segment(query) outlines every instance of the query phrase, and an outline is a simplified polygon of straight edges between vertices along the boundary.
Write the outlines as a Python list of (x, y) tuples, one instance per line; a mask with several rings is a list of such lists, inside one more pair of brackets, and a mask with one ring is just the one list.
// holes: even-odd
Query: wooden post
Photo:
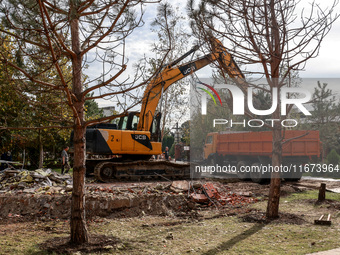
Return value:
[(321, 185), (319, 189), (318, 201), (320, 202), (325, 200), (326, 185), (325, 183), (321, 183)]

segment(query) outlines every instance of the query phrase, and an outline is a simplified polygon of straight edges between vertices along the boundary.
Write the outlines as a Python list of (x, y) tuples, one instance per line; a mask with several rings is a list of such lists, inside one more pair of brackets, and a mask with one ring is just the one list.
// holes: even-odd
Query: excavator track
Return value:
[(111, 162), (105, 161), (97, 164), (94, 169), (94, 174), (97, 180), (104, 182), (109, 182), (114, 180), (127, 179), (134, 179), (158, 177), (163, 177), (168, 179), (181, 178), (190, 178), (190, 163), (177, 163), (166, 161), (145, 161), (123, 162)]

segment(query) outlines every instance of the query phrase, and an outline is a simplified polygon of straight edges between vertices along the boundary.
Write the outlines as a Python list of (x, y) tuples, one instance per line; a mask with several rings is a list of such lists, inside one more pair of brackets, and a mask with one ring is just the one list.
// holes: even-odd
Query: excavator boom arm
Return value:
[(168, 89), (170, 85), (182, 79), (192, 73), (208, 65), (216, 59), (219, 55), (212, 54), (204, 56), (204, 57), (176, 67), (172, 68), (167, 67), (164, 71), (148, 84), (143, 97), (140, 118), (138, 125), (137, 130), (149, 131), (150, 129), (156, 108), (161, 97), (162, 91), (164, 92)]
[[(143, 96), (139, 122), (136, 130), (149, 131), (153, 120), (156, 108), (161, 97), (162, 92), (165, 92), (169, 87), (169, 86), (178, 81), (215, 61), (218, 61), (219, 65), (227, 72), (229, 76), (242, 86), (245, 84), (243, 74), (226, 49), (218, 39), (211, 38), (212, 53), (208, 54), (201, 58), (189, 62), (179, 66), (173, 67), (173, 63), (169, 65), (154, 79), (148, 84)], [(181, 56), (180, 60), (184, 59)], [(185, 54), (186, 57), (189, 54)], [(176, 64), (179, 61), (175, 61)]]

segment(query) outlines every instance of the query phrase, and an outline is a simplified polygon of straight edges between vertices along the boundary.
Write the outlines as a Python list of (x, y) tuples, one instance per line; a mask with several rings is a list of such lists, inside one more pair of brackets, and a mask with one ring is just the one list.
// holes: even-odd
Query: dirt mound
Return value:
[[(99, 195), (88, 195), (86, 198), (86, 214), (88, 218), (96, 216), (105, 217), (111, 216), (114, 217), (130, 217), (148, 215), (175, 216), (192, 211), (191, 202), (183, 195), (159, 195), (151, 194), (139, 196), (127, 195), (129, 196), (108, 196), (101, 194)], [(0, 195), (0, 203), (1, 209), (0, 214), (0, 218), (9, 218), (16, 219), (25, 218), (45, 220), (52, 218), (66, 219), (70, 218), (71, 199), (71, 195), (60, 195), (50, 194), (52, 195), (40, 194), (31, 195), (25, 194), (15, 194), (3, 195)]]
[[(233, 192), (230, 187), (217, 183), (209, 183), (209, 187), (213, 189), (208, 191), (207, 186), (197, 183), (191, 183), (189, 189), (186, 189), (187, 181), (183, 181), (183, 188), (174, 188), (171, 183), (167, 184), (128, 186), (121, 185), (118, 187), (98, 184), (92, 185), (86, 187), (86, 212), (87, 218), (98, 216), (101, 217), (132, 217), (148, 215), (169, 216), (196, 218), (199, 217), (199, 211), (211, 208), (227, 209), (245, 206), (258, 201), (251, 192)], [(5, 219), (18, 220), (37, 219), (41, 220), (56, 219), (70, 219), (71, 198), (72, 190), (65, 192), (64, 188), (46, 186), (38, 189), (22, 190), (11, 190), (8, 192), (0, 194), (0, 218)], [(193, 199), (192, 194), (200, 194), (206, 198), (202, 201)]]

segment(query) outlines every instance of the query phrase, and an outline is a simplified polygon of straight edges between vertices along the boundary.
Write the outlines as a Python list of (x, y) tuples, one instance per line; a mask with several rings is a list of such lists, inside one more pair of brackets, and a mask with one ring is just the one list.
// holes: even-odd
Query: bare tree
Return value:
[[(299, 1), (291, 0), (271, 0), (253, 1), (249, 0), (235, 1), (218, 1), (213, 0), (209, 1), (201, 1), (196, 6), (194, 1), (189, 1), (188, 6), (192, 20), (192, 27), (195, 35), (204, 41), (211, 32), (226, 42), (229, 52), (244, 66), (251, 70), (250, 74), (260, 74), (266, 81), (267, 85), (260, 88), (272, 93), (276, 88), (278, 92), (283, 86), (287, 86), (287, 81), (292, 73), (303, 69), (309, 59), (317, 57), (323, 40), (331, 28), (333, 22), (337, 19), (338, 15), (333, 13), (336, 2), (329, 8), (323, 9), (314, 2), (302, 9), (300, 14), (296, 11)], [(278, 218), (280, 191), (280, 173), (272, 173), (267, 212), (267, 218)], [(279, 166), (282, 162), (282, 146), (283, 140), (280, 121), (276, 121), (272, 127), (273, 137), (272, 166)], [(282, 118), (280, 114), (280, 100), (278, 100), (271, 118), (279, 120)]]
[[(167, 65), (171, 63), (188, 51), (188, 42), (190, 37), (189, 33), (184, 30), (185, 18), (180, 12), (178, 7), (174, 7), (167, 2), (166, 2), (159, 5), (158, 9), (158, 13), (152, 24), (152, 32), (157, 33), (158, 37), (156, 42), (153, 43), (152, 47), (152, 51), (156, 54), (155, 58), (150, 59), (150, 63), (155, 69), (160, 65), (154, 62), (164, 59)], [(185, 110), (182, 106), (187, 104), (187, 98), (183, 98), (188, 86), (184, 79), (176, 83), (176, 86), (171, 87), (165, 92), (159, 105), (159, 110), (162, 114), (161, 133), (161, 141), (166, 134), (165, 131), (165, 127), (170, 125), (172, 119), (180, 121), (185, 114)], [(150, 70), (152, 74), (155, 70)]]
[[(71, 242), (80, 244), (88, 241), (88, 233), (85, 218), (85, 131), (87, 126), (110, 119), (106, 118), (85, 121), (84, 108), (85, 101), (101, 98), (111, 98), (118, 95), (132, 96), (129, 92), (141, 86), (127, 81), (127, 76), (122, 75), (126, 68), (127, 61), (125, 45), (126, 39), (136, 27), (142, 25), (143, 5), (151, 1), (134, 0), (69, 0), (65, 1), (47, 0), (35, 0), (31, 1), (19, 0), (2, 0), (0, 8), (4, 26), (0, 28), (0, 33), (7, 36), (0, 37), (9, 40), (22, 55), (23, 64), (19, 66), (12, 59), (13, 51), (1, 52), (0, 59), (4, 65), (14, 68), (17, 72), (13, 80), (20, 80), (21, 88), (24, 92), (26, 84), (32, 84), (42, 93), (60, 93), (60, 104), (68, 105), (72, 111), (73, 121), (66, 118), (60, 118), (60, 122), (52, 126), (56, 128), (74, 128), (74, 155), (72, 204), (71, 213)], [(86, 81), (84, 71), (90, 63), (102, 63), (102, 72), (97, 74), (91, 73)], [(30, 99), (30, 103), (43, 105), (47, 102), (41, 102), (30, 93), (25, 93)], [(71, 68), (73, 77), (67, 77), (64, 68)], [(48, 125), (39, 129), (52, 127)], [(21, 127), (25, 128), (37, 128), (35, 127)]]

